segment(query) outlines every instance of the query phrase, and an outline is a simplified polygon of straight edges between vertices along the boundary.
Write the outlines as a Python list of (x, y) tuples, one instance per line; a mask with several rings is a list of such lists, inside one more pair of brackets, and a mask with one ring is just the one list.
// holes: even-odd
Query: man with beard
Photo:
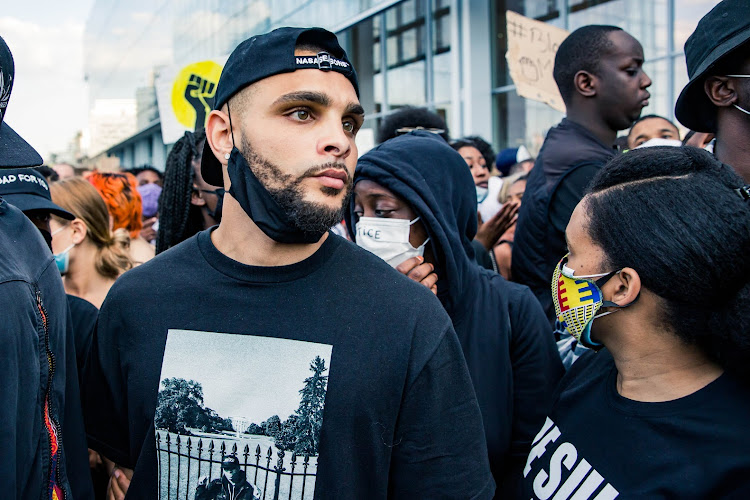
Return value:
[(614, 144), (618, 131), (628, 129), (638, 119), (650, 96), (646, 89), (653, 83), (643, 70), (644, 55), (641, 44), (629, 34), (615, 26), (589, 25), (577, 29), (562, 42), (556, 54), (553, 75), (566, 107), (566, 118), (548, 132), (535, 164), (529, 175), (523, 203), (519, 211), (512, 255), (512, 275), (515, 280), (530, 287), (541, 303), (551, 322), (555, 318), (549, 287), (550, 280), (560, 256), (566, 253), (565, 230), (573, 210), (583, 197), (585, 188), (594, 176), (615, 153)]
[[(84, 404), (90, 445), (115, 464), (110, 494), (115, 498), (171, 498), (195, 484), (168, 466), (192, 460), (172, 456), (177, 438), (210, 431), (225, 440), (230, 415), (243, 416), (232, 423), (273, 415), (284, 424), (264, 428), (278, 454), (278, 467), (287, 467), (273, 487), (291, 488), (291, 497), (341, 498), (491, 498), (494, 492), (478, 404), (451, 320), (430, 291), (393, 270), (379, 258), (326, 231), (343, 217), (357, 158), (355, 135), (364, 120), (355, 73), (334, 34), (321, 29), (283, 28), (243, 41), (228, 58), (216, 90), (214, 109), (209, 115), (201, 171), (206, 182), (227, 187), (219, 228), (201, 232), (122, 277), (112, 289), (102, 308), (93, 347)], [(305, 457), (305, 477), (290, 483), (289, 458)], [(262, 365), (270, 368), (262, 376), (246, 377)], [(199, 363), (184, 361), (198, 355)]]

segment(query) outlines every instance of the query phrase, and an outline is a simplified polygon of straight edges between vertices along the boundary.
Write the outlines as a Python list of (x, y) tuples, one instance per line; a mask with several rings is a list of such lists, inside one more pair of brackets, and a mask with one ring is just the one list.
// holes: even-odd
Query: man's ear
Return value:
[(642, 286), (640, 278), (637, 272), (632, 268), (626, 267), (611, 279), (608, 283), (606, 288), (610, 288), (611, 296), (610, 301), (622, 306), (628, 305), (634, 302), (640, 293)]
[(212, 110), (209, 114), (206, 126), (206, 138), (214, 155), (222, 165), (227, 165), (228, 161), (225, 157), (226, 153), (230, 153), (233, 147), (232, 132), (228, 114), (221, 110)]
[(737, 96), (735, 86), (735, 81), (729, 77), (723, 76), (709, 76), (704, 82), (704, 90), (711, 102), (718, 107), (730, 107), (735, 101)]
[(586, 71), (582, 70), (576, 73), (574, 77), (574, 82), (575, 90), (584, 97), (596, 97), (596, 89), (598, 81), (596, 76)]
[(79, 218), (75, 218), (70, 224), (73, 230), (72, 239), (73, 243), (77, 245), (81, 243), (85, 239), (87, 235), (87, 227), (85, 223)]
[(206, 205), (206, 201), (203, 197), (201, 192), (195, 184), (193, 184), (192, 189), (191, 196), (191, 200), (190, 202), (192, 205), (201, 207)]

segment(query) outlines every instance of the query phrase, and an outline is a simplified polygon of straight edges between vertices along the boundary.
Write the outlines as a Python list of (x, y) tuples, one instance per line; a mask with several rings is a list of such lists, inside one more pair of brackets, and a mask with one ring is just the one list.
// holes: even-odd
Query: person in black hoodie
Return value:
[[(460, 341), (477, 395), (484, 423), (491, 469), (498, 487), (497, 497), (508, 496), (514, 487), (514, 478), (519, 477), (533, 437), (542, 423), (555, 386), (562, 374), (562, 367), (543, 310), (527, 287), (509, 282), (497, 274), (476, 265), (471, 244), (477, 229), (476, 198), (472, 177), (461, 156), (440, 138), (427, 132), (416, 131), (383, 143), (360, 158), (354, 177), (355, 187), (347, 217), (347, 226), (354, 241), (387, 259), (391, 265), (418, 281), (425, 280), (428, 287), (434, 285), (429, 276), (437, 276), (436, 294), (451, 318)], [(410, 219), (409, 241), (394, 245), (388, 236), (404, 230), (398, 220)], [(393, 231), (398, 224), (402, 229)]]
[[(72, 329), (70, 315), (60, 275), (45, 237), (22, 211), (0, 195), (0, 309), (2, 316), (0, 340), (0, 476), (3, 480), (2, 499), (56, 498), (63, 499), (84, 499), (94, 498), (88, 470), (87, 456), (80, 402), (74, 340), (68, 333)], [(3, 120), (11, 93), (15, 74), (13, 57), (5, 41), (0, 37), (0, 161), (0, 183), (7, 185), (19, 181), (30, 183), (45, 182), (34, 175), (7, 169), (33, 167), (43, 164), (40, 155)]]

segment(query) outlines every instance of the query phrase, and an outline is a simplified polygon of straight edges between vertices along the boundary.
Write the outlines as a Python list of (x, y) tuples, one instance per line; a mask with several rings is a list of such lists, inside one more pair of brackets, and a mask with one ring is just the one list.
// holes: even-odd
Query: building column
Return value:
[(452, 134), (455, 136), (479, 135), (490, 141), (492, 140), (492, 78), (491, 43), (492, 39), (491, 26), (491, 5), (485, 0), (461, 0), (460, 5), (460, 16), (457, 16), (460, 23), (460, 65), (462, 88), (461, 128)]

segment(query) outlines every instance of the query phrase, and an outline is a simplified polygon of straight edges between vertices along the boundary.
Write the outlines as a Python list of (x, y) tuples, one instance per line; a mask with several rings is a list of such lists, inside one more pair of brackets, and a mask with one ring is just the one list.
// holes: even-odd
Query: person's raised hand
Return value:
[(416, 282), (420, 283), (437, 295), (437, 286), (438, 276), (434, 271), (434, 267), (432, 264), (424, 262), (424, 258), (420, 256), (416, 256), (408, 259), (403, 262), (396, 267), (396, 270), (400, 272)]
[(480, 214), (478, 212), (478, 230), (475, 239), (479, 241), (488, 251), (493, 248), (500, 238), (517, 220), (517, 215), (520, 205), (518, 201), (507, 202), (502, 206), (501, 210), (486, 222), (483, 222)]
[(146, 241), (151, 242), (156, 239), (157, 235), (157, 231), (153, 227), (156, 221), (157, 221), (157, 217), (152, 217), (143, 221), (143, 225), (140, 234)]

